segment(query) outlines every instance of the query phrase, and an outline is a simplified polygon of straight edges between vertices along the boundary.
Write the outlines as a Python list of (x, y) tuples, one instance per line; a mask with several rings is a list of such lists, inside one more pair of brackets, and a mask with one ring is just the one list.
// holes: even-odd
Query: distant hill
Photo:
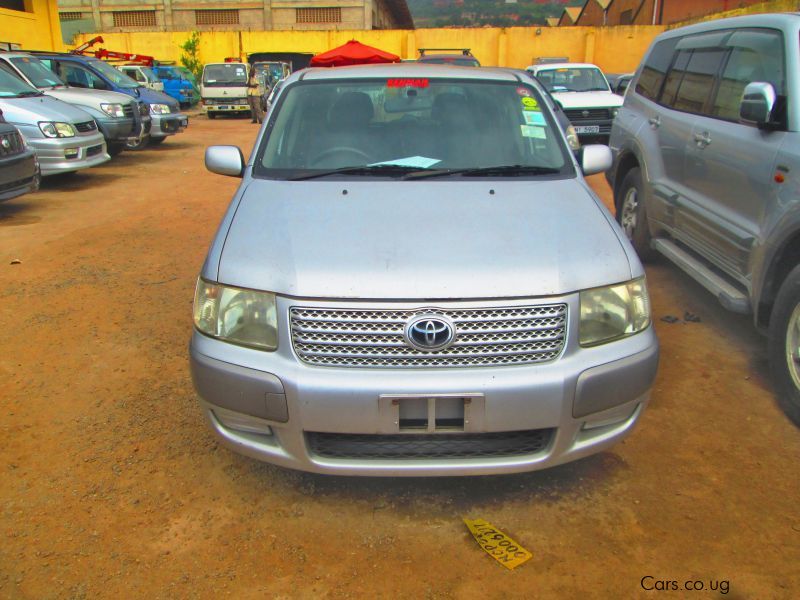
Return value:
[(416, 28), (447, 27), (481, 27), (485, 26), (502, 27), (544, 25), (548, 17), (559, 17), (566, 6), (581, 6), (585, 0), (407, 0)]

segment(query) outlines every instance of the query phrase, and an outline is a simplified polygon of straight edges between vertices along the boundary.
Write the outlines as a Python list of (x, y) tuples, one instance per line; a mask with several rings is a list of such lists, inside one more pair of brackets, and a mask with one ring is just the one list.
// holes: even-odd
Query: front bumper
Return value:
[(69, 138), (27, 138), (28, 143), (33, 147), (39, 160), (42, 176), (47, 176), (76, 171), (98, 165), (111, 159), (106, 150), (106, 143), (101, 133), (97, 131), (89, 135), (80, 135)]
[(188, 116), (181, 113), (172, 113), (168, 114), (151, 114), (152, 124), (150, 135), (153, 138), (161, 138), (180, 133), (188, 126)]
[[(316, 367), (301, 363), (292, 350), (289, 325), (283, 322), (279, 335), (281, 344), (276, 352), (267, 353), (231, 345), (194, 332), (190, 346), (191, 374), (208, 421), (221, 442), (237, 452), (281, 466), (326, 474), (389, 476), (429, 476), (498, 474), (542, 469), (593, 454), (615, 444), (631, 430), (647, 404), (658, 361), (658, 344), (652, 326), (638, 335), (594, 348), (579, 348), (575, 331), (570, 332), (562, 355), (553, 361), (531, 365), (471, 368), (384, 369)], [(465, 401), (463, 429), (457, 432), (468, 442), (480, 446), (484, 438), (530, 433), (547, 439), (533, 451), (440, 458), (405, 458), (334, 455), (316, 452), (316, 439), (343, 439), (354, 433), (380, 440), (393, 440), (413, 432), (399, 430), (397, 404), (408, 398), (436, 402)], [(427, 430), (420, 439), (446, 440), (447, 432)], [(290, 300), (279, 298), (278, 313), (286, 316)], [(570, 300), (570, 314), (577, 314), (577, 295)]]
[(99, 128), (103, 134), (107, 142), (116, 142), (123, 143), (129, 139), (137, 137), (137, 125), (133, 117), (127, 118), (118, 118), (96, 119)]
[(203, 110), (207, 113), (215, 113), (228, 114), (232, 113), (234, 114), (246, 112), (250, 113), (250, 107), (245, 98), (245, 104), (203, 104)]
[(27, 150), (19, 155), (0, 158), (0, 201), (9, 200), (27, 193), (38, 191), (40, 180), (39, 168), (35, 153), (31, 150)]

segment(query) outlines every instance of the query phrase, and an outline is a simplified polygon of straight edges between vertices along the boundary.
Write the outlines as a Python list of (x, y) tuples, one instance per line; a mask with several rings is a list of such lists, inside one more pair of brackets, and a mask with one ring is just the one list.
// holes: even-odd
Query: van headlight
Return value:
[(277, 350), (277, 327), (275, 295), (271, 293), (251, 290), (217, 284), (198, 279), (194, 302), (193, 317), (195, 326), (201, 333), (227, 342), (267, 351)]
[(61, 138), (74, 137), (76, 134), (76, 130), (70, 123), (60, 122), (39, 122), (38, 125), (44, 135), (49, 138)]
[(650, 323), (650, 302), (644, 277), (621, 284), (580, 291), (580, 315), (579, 336), (580, 346), (593, 346), (617, 340), (643, 331)]
[(612, 119), (616, 118), (619, 112), (620, 108), (618, 107), (614, 108), (612, 108), (610, 112), (611, 116)]
[(124, 108), (122, 104), (111, 104), (101, 103), (100, 106), (103, 112), (112, 117), (119, 118), (124, 117)]

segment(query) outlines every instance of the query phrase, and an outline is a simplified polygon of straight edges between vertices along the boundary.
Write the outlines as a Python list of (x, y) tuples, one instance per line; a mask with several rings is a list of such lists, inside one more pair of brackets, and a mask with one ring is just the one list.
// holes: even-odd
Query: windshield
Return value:
[(38, 88), (52, 88), (58, 86), (65, 86), (65, 83), (52, 71), (36, 58), (32, 57), (18, 57), (8, 59), (19, 71), (23, 73), (34, 86)]
[(160, 81), (158, 77), (153, 70), (148, 67), (139, 67), (142, 73), (145, 77), (148, 82), (152, 83), (156, 83)]
[(240, 63), (226, 63), (222, 64), (214, 64), (206, 65), (203, 72), (203, 85), (213, 87), (236, 86), (245, 86), (247, 83), (247, 71), (244, 65)]
[(98, 60), (94, 60), (89, 63), (93, 68), (104, 76), (115, 85), (121, 88), (136, 88), (140, 86), (140, 84), (115, 68), (108, 64)]
[(443, 174), (488, 169), (507, 168), (506, 175), (536, 174), (565, 175), (572, 172), (561, 135), (549, 110), (542, 111), (544, 102), (535, 89), (519, 83), (440, 79), (338, 80), (319, 82), (297, 82), (286, 89), (269, 124), (270, 134), (262, 141), (257, 160), (257, 174), (278, 178), (314, 177), (327, 171), (345, 168), (353, 175), (354, 167), (364, 167), (357, 174), (389, 176), (436, 171)]
[(196, 81), (194, 74), (185, 67), (171, 67), (177, 71), (177, 76), (181, 76), (191, 82), (195, 83)]
[(9, 70), (12, 68), (0, 61), (0, 98), (10, 98), (32, 96), (42, 94), (39, 90), (31, 86)]
[(610, 91), (607, 81), (601, 71), (594, 67), (584, 67), (580, 68), (561, 68), (538, 71), (535, 76), (551, 93), (566, 92)]

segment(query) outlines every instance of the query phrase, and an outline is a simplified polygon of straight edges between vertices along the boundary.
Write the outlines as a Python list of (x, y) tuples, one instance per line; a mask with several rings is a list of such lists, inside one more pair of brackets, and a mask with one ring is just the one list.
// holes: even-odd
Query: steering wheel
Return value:
[[(327, 159), (339, 154), (349, 154), (362, 160), (367, 163), (372, 160), (370, 156), (361, 150), (353, 147), (341, 146), (337, 146), (325, 150), (316, 156), (311, 161), (311, 166), (316, 166)], [(345, 164), (341, 166), (349, 166)]]

